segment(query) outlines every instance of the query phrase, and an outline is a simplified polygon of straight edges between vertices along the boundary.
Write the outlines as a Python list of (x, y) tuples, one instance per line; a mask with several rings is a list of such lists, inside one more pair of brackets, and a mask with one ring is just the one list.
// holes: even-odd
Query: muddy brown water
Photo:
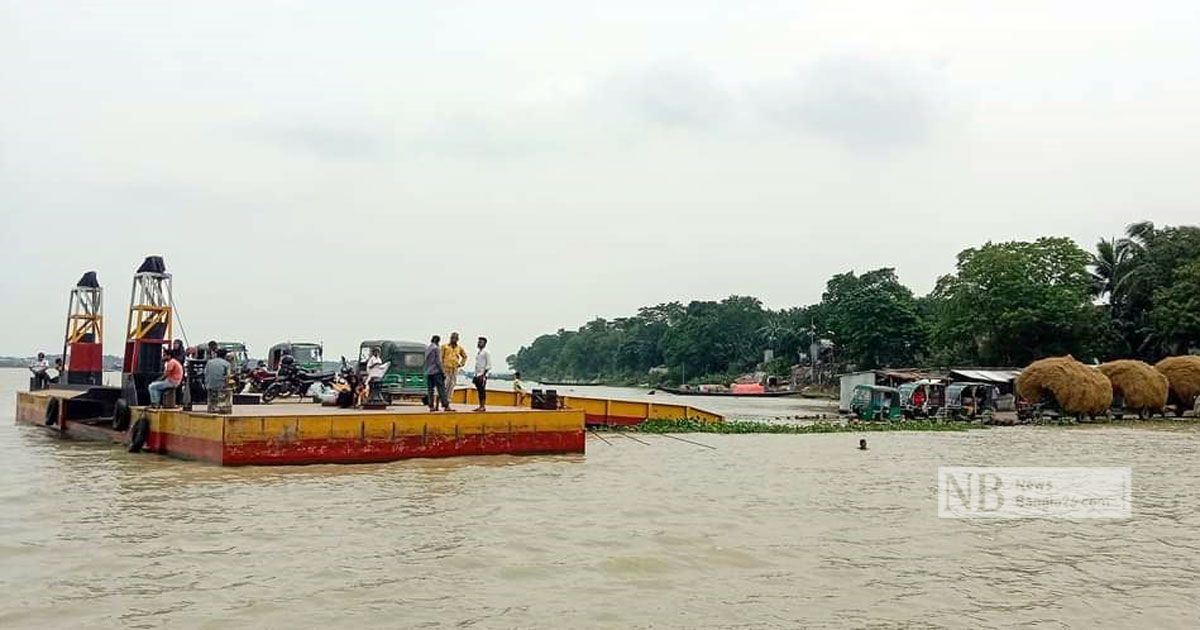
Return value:
[[(13, 391), (26, 380), (21, 371), (0, 370), (0, 628), (119, 627), (146, 628), (470, 627), (474, 628), (899, 627), (1195, 628), (1200, 622), (1200, 426), (1184, 424), (1071, 428), (1000, 428), (959, 433), (871, 433), (869, 451), (859, 452), (856, 434), (789, 436), (687, 436), (716, 447), (714, 451), (659, 436), (642, 436), (647, 445), (616, 435), (590, 439), (586, 456), (417, 460), (379, 465), (225, 469), (83, 443), (63, 442), (12, 423)], [(940, 465), (1133, 466), (1134, 518), (1108, 521), (961, 521), (936, 518), (936, 468)]]

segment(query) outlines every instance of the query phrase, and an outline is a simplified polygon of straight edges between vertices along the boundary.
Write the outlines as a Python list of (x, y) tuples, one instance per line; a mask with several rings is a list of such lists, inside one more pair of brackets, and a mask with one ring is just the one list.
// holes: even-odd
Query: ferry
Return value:
[(167, 391), (163, 408), (150, 408), (147, 386), (162, 373), (164, 352), (171, 343), (175, 316), (172, 280), (161, 257), (149, 256), (135, 272), (128, 312), (120, 386), (102, 385), (103, 291), (94, 271), (85, 275), (71, 292), (64, 349), (64, 379), (48, 388), (16, 393), (16, 421), (65, 438), (109, 442), (132, 450), (229, 466), (381, 462), (424, 457), (585, 453), (587, 425), (630, 425), (652, 418), (722, 421), (722, 416), (688, 406), (553, 396), (554, 405), (537, 404), (533, 396), (507, 392), (489, 392), (489, 410), (482, 412), (466, 411), (476, 392), (460, 389), (452, 394), (464, 411), (432, 412), (421, 402), (396, 401), (379, 409), (337, 408), (313, 402), (260, 403), (257, 396), (237, 396), (227, 413), (213, 413), (175, 404), (173, 392)]

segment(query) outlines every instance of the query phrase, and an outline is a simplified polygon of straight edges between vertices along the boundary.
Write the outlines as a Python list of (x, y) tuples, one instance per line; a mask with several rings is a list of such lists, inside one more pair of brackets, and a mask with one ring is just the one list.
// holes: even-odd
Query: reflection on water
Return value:
[[(1195, 627), (1200, 606), (1200, 466), (1195, 455), (1199, 431), (1193, 425), (1167, 424), (1168, 430), (1118, 427), (1007, 428), (961, 433), (870, 434), (871, 451), (856, 451), (856, 435), (758, 436), (704, 435), (711, 450), (664, 438), (589, 440), (587, 456), (421, 460), (374, 465), (226, 469), (53, 439), (35, 429), (12, 427), (12, 378), (0, 375), (0, 514), (0, 627), (387, 627), (426, 625), (497, 627), (881, 626), (886, 627)], [(1128, 521), (957, 521), (936, 519), (935, 474), (938, 464), (1133, 466), (1136, 516)]]

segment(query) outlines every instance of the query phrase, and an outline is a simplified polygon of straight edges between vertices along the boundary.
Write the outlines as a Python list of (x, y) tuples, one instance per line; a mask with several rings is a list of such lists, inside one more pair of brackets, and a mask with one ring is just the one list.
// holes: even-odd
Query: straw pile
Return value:
[(1200, 356), (1178, 356), (1165, 359), (1156, 364), (1155, 368), (1167, 378), (1169, 382), (1171, 395), (1177, 402), (1190, 407), (1200, 392)]
[(1124, 408), (1134, 410), (1161, 411), (1166, 405), (1168, 393), (1168, 379), (1147, 363), (1136, 360), (1118, 360), (1102, 364), (1097, 368), (1111, 381), (1114, 397), (1122, 397)]
[(1024, 369), (1016, 381), (1017, 392), (1020, 397), (1034, 403), (1049, 399), (1056, 401), (1059, 408), (1065, 413), (1096, 415), (1107, 413), (1112, 403), (1113, 389), (1109, 380), (1097, 370), (1075, 360), (1071, 355), (1063, 357), (1054, 357), (1036, 361)]

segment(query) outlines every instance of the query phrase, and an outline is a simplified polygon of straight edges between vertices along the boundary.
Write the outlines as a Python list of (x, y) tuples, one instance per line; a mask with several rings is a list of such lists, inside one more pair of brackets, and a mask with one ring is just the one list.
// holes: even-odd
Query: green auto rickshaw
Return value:
[(361, 374), (366, 375), (366, 364), (373, 350), (379, 350), (381, 360), (389, 365), (381, 384), (381, 391), (387, 400), (410, 398), (423, 400), (427, 393), (427, 382), (424, 368), (425, 344), (413, 341), (381, 340), (362, 341), (360, 346), (359, 369)]
[(903, 416), (908, 419), (919, 418), (930, 418), (938, 416), (945, 406), (945, 386), (940, 380), (923, 379), (914, 382), (901, 384), (898, 388)]
[(323, 351), (322, 344), (306, 342), (289, 342), (273, 345), (268, 352), (267, 363), (268, 370), (275, 371), (279, 369), (280, 361), (284, 355), (292, 356), (297, 367), (310, 372), (317, 372), (322, 370)]
[[(226, 358), (232, 366), (232, 370), (235, 374), (241, 372), (248, 362), (248, 353), (245, 345), (241, 342), (221, 341), (217, 341), (217, 348), (225, 350), (227, 354)], [(196, 347), (195, 359), (201, 361), (207, 361), (210, 357), (208, 355), (208, 348), (207, 344), (203, 344)]]
[(860, 420), (895, 420), (900, 418), (902, 413), (899, 391), (895, 388), (880, 386), (860, 384), (855, 386), (850, 405), (851, 415)]
[(981, 419), (987, 421), (994, 415), (997, 409), (997, 400), (999, 396), (999, 391), (997, 387), (988, 383), (972, 382), (957, 382), (946, 386), (946, 411), (948, 416), (956, 420), (972, 420)]

